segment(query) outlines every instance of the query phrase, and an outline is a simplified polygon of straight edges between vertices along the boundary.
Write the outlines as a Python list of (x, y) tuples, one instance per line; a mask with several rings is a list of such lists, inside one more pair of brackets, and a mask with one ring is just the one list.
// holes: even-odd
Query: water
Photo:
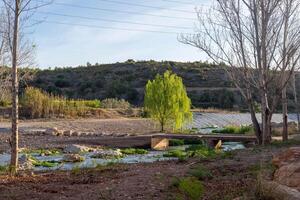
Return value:
[[(47, 156), (41, 156), (37, 154), (31, 154), (31, 157), (32, 156), (40, 161), (54, 161), (59, 163), (57, 166), (53, 167), (34, 167), (33, 171), (55, 170), (71, 170), (75, 168), (93, 168), (97, 166), (98, 165), (106, 165), (110, 163), (124, 163), (128, 164), (139, 163), (150, 163), (160, 161), (173, 160), (177, 158), (171, 158), (163, 157), (163, 155), (167, 152), (165, 151), (149, 151), (148, 154), (138, 155), (126, 155), (125, 157), (118, 159), (104, 159), (92, 158), (93, 153), (89, 153), (81, 154), (85, 159), (83, 162), (73, 163), (68, 163), (62, 162), (64, 156), (63, 154), (59, 155)], [(10, 155), (8, 154), (4, 154), (0, 155), (0, 166), (6, 166), (9, 164), (10, 160)], [(21, 158), (23, 154), (20, 154)]]

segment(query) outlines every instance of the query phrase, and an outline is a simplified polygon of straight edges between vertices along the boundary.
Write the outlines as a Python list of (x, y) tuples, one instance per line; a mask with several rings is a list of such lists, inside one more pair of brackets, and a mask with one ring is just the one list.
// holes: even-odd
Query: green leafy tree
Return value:
[(185, 86), (184, 86), (181, 78), (169, 71), (167, 71), (162, 75), (157, 74), (154, 80), (149, 80), (146, 86), (145, 96), (145, 100), (144, 104), (146, 112), (148, 112), (151, 118), (152, 118), (160, 122), (161, 128), (162, 133), (166, 125), (170, 125), (174, 130), (178, 130), (182, 128), (186, 123), (190, 122), (192, 118), (192, 114), (190, 110), (191, 106), (191, 101), (187, 95)]

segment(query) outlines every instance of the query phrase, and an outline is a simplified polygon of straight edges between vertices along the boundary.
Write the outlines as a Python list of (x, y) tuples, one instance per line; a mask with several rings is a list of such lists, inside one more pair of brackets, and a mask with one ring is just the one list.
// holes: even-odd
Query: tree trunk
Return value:
[(262, 143), (262, 134), (260, 126), (256, 116), (255, 110), (253, 106), (252, 102), (249, 102), (252, 100), (249, 100), (248, 103), (251, 116), (251, 119), (255, 133), (257, 140), (258, 144), (261, 145)]
[(288, 105), (287, 104), (287, 96), (286, 94), (287, 90), (287, 86), (285, 86), (282, 91), (282, 112), (283, 124), (282, 135), (282, 139), (283, 141), (287, 141), (288, 139), (288, 118), (287, 114), (288, 116), (287, 109)]
[(299, 127), (300, 121), (299, 110), (298, 99), (297, 95), (296, 82), (296, 72), (294, 72), (293, 75), (293, 90), (294, 100), (296, 112), (297, 118), (297, 130), (299, 134)]
[(12, 126), (11, 147), (11, 157), (10, 170), (11, 174), (15, 174), (17, 172), (18, 164), (18, 116), (18, 92), (19, 88), (18, 77), (17, 65), (18, 55), (18, 32), (19, 26), (18, 28), (19, 22), (19, 0), (15, 0), (14, 21), (13, 34), (12, 55)]
[(262, 141), (262, 145), (265, 145), (270, 143), (271, 141), (271, 119), (270, 110), (268, 104), (267, 95), (263, 90), (262, 99), (262, 103), (261, 101), (262, 109)]

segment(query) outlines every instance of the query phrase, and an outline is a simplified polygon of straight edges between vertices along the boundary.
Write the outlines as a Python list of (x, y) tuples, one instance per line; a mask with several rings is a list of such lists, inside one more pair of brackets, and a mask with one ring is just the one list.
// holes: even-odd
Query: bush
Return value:
[(127, 109), (131, 108), (131, 107), (130, 103), (123, 99), (120, 100), (116, 98), (107, 98), (109, 99), (105, 99), (101, 102), (101, 106), (102, 108), (115, 109)]
[(231, 126), (226, 126), (222, 129), (218, 130), (213, 130), (212, 133), (216, 133), (231, 134), (245, 134), (251, 131), (252, 131), (252, 127), (250, 126), (235, 126), (229, 125)]
[(9, 107), (11, 105), (11, 101), (7, 100), (0, 100), (0, 107)]
[(198, 200), (202, 198), (204, 191), (204, 187), (201, 181), (200, 181), (193, 177), (189, 177), (185, 178), (178, 180), (178, 183), (176, 183), (178, 189), (180, 193), (180, 199), (183, 199)]

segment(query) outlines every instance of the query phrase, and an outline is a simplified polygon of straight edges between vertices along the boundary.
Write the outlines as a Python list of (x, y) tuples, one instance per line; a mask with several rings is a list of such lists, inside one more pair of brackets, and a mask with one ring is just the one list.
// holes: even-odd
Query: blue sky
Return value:
[[(209, 4), (209, 0), (176, 0), (153, 0), (55, 0), (53, 4), (39, 9), (33, 18), (44, 21), (35, 27), (31, 38), (37, 46), (36, 55), (36, 62), (39, 68), (70, 66), (75, 66), (86, 64), (86, 62), (95, 63), (106, 63), (121, 62), (128, 59), (143, 60), (164, 60), (185, 61), (208, 60), (205, 55), (195, 48), (180, 43), (177, 39), (177, 33), (192, 33), (196, 21), (181, 18), (196, 18), (195, 7), (199, 7)], [(132, 24), (118, 23), (96, 20), (89, 20), (81, 18), (53, 15), (54, 14), (80, 16), (92, 18), (99, 18), (109, 20), (125, 21), (161, 25), (176, 26), (183, 27), (179, 29), (164, 27), (158, 27)], [(135, 12), (146, 14), (142, 15), (114, 12), (109, 12), (101, 10), (70, 7), (59, 4), (61, 3), (79, 5), (87, 7), (105, 9), (112, 9), (120, 11)], [(162, 32), (175, 32), (166, 34), (160, 33), (152, 33), (140, 31), (125, 31), (116, 29), (135, 29), (148, 30)], [(144, 5), (148, 6), (165, 8), (167, 9), (152, 8), (124, 5), (119, 2)], [(74, 24), (93, 26), (111, 27), (116, 28), (115, 30), (79, 26)], [(148, 15), (172, 16), (178, 18), (174, 19), (161, 17), (149, 16)], [(66, 25), (47, 22), (55, 22), (72, 24), (74, 25)], [(113, 1), (118, 3), (109, 2)]]

